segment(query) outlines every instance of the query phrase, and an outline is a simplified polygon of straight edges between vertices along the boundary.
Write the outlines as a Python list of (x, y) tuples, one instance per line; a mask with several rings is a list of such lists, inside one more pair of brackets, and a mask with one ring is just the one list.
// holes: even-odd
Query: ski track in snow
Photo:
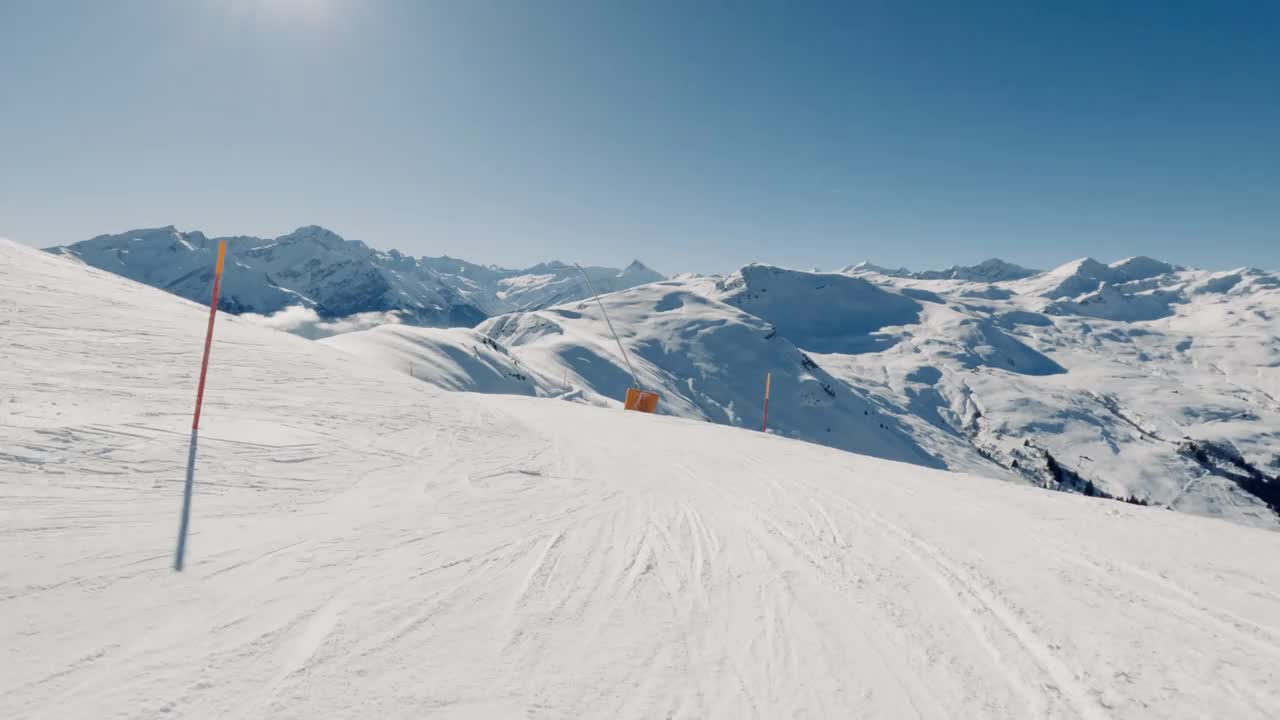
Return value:
[(4, 339), (19, 338), (0, 383), (0, 718), (508, 717), (1267, 718), (1279, 707), (1280, 534), (1200, 518), (920, 468), (716, 425), (528, 398), (445, 393), (306, 341), (220, 317), (206, 398), (187, 573), (170, 571), (192, 391), (203, 331), (202, 308), (61, 260), (0, 243), (0, 304)]

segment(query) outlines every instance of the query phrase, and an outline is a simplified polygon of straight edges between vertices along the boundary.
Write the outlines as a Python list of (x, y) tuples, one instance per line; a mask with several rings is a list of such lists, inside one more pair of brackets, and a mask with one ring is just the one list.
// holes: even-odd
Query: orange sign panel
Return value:
[(634, 410), (649, 413), (655, 413), (657, 408), (659, 397), (657, 393), (644, 391), (634, 388), (628, 388), (624, 406), (626, 410)]

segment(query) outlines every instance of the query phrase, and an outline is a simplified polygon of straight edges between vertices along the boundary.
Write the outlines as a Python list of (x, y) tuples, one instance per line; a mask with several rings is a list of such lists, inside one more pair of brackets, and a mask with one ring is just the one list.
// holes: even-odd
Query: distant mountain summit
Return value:
[(899, 278), (929, 280), (956, 280), (978, 282), (1002, 282), (1023, 279), (1040, 273), (1041, 271), (1027, 268), (995, 258), (970, 266), (956, 266), (943, 270), (929, 270), (917, 272), (904, 268), (892, 269), (865, 262), (861, 262), (843, 269), (847, 273), (873, 273)]
[[(225, 312), (270, 314), (296, 304), (313, 310), (323, 319), (369, 312), (395, 312), (407, 324), (442, 327), (472, 327), (489, 317), (514, 310), (531, 310), (588, 296), (588, 291), (577, 267), (559, 262), (543, 263), (524, 270), (484, 266), (448, 257), (416, 258), (396, 251), (380, 252), (357, 240), (348, 240), (325, 228), (312, 225), (273, 239), (244, 236), (211, 239), (200, 232), (181, 232), (171, 226), (100, 236), (70, 245), (48, 248), (48, 252), (74, 257), (81, 262), (173, 293), (197, 302), (207, 302), (217, 242), (227, 240), (230, 271), (225, 274), (219, 305)], [(623, 270), (604, 267), (583, 267), (599, 293), (612, 292), (665, 278), (636, 260)]]

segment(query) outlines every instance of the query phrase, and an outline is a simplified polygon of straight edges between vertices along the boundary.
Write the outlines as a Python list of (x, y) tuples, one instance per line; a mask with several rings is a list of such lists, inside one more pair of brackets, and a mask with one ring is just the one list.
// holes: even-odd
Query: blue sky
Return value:
[(618, 265), (636, 256), (663, 271), (724, 271), (755, 259), (796, 267), (832, 268), (862, 260), (924, 268), (998, 257), (1044, 267), (1088, 254), (1107, 261), (1138, 253), (1213, 268), (1280, 263), (1280, 3), (1012, 2), (976, 3), (841, 2), (837, 3), (343, 0), (0, 0), (0, 235), (40, 246), (132, 228), (170, 224), (215, 234), (274, 235), (318, 223), (377, 247), (515, 266), (552, 258)]

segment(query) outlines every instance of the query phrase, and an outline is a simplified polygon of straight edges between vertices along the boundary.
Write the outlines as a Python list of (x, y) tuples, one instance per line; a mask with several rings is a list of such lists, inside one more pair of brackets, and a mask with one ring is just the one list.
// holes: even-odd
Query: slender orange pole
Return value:
[(227, 256), (227, 241), (218, 242), (218, 263), (214, 267), (214, 296), (209, 302), (209, 328), (205, 333), (205, 356), (200, 362), (200, 385), (196, 389), (196, 414), (191, 420), (191, 429), (195, 430), (200, 429), (200, 406), (205, 404), (205, 374), (209, 373), (209, 347), (214, 341), (214, 320), (218, 314), (218, 292), (223, 284), (223, 261)]
[(200, 386), (196, 387), (196, 414), (191, 420), (191, 430), (200, 429), (200, 407), (205, 401), (205, 376), (209, 371), (209, 347), (214, 341), (214, 320), (218, 314), (218, 292), (223, 284), (223, 261), (227, 256), (227, 241), (218, 242), (218, 263), (214, 267), (214, 295), (209, 302), (209, 328), (205, 333), (205, 356), (200, 362)]
[(762, 431), (767, 433), (767, 419), (770, 390), (771, 378), (771, 373), (766, 373), (766, 384), (764, 400), (763, 422)]
[(225, 240), (220, 242), (217, 255), (210, 306), (210, 311), (205, 341), (192, 426), (183, 502), (177, 546), (174, 562), (175, 571), (182, 571), (184, 566), (186, 544), (188, 533), (194, 478), (194, 469), (197, 450), (199, 424), (213, 332), (225, 255)]

